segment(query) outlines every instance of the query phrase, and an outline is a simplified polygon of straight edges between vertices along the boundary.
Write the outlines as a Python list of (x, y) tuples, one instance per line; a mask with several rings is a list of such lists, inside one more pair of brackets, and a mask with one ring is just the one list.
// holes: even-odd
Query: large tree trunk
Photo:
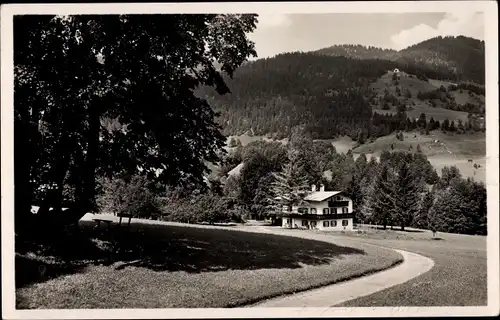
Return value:
[(30, 181), (31, 161), (31, 152), (29, 136), (30, 132), (29, 126), (24, 125), (21, 121), (17, 120), (14, 126), (14, 215), (14, 228), (16, 233), (21, 233), (29, 226), (32, 217), (31, 213), (31, 209), (33, 194), (32, 185)]
[(89, 107), (89, 115), (88, 119), (89, 123), (89, 127), (86, 139), (88, 143), (86, 155), (81, 171), (82, 175), (82, 183), (77, 191), (77, 204), (75, 214), (79, 219), (85, 215), (85, 214), (94, 209), (95, 199), (95, 195), (96, 179), (95, 175), (97, 166), (97, 160), (99, 144), (100, 122), (99, 114), (95, 103)]
[(50, 208), (54, 208), (53, 209), (52, 215), (58, 215), (61, 211), (62, 207), (63, 195), (64, 180), (67, 174), (69, 168), (70, 160), (70, 156), (69, 156), (71, 148), (69, 144), (70, 140), (66, 137), (62, 137), (57, 147), (58, 152), (57, 159), (52, 176), (52, 180), (56, 187), (56, 189), (48, 192), (45, 197), (41, 206), (38, 213), (39, 216), (44, 216), (48, 214)]

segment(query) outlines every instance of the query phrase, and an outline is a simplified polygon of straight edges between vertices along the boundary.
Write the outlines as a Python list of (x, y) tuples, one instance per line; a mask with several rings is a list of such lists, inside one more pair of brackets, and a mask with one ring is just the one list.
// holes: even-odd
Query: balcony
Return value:
[(328, 205), (330, 208), (334, 208), (347, 207), (349, 206), (349, 201), (328, 201)]
[(352, 218), (354, 217), (354, 213), (350, 213), (328, 214), (302, 214), (294, 212), (284, 212), (284, 216), (294, 218), (303, 218), (313, 220), (318, 220), (339, 219), (343, 219)]

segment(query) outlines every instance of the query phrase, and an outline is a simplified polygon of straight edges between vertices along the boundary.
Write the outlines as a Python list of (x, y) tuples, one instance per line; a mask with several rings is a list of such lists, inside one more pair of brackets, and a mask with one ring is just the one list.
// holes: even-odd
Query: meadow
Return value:
[[(80, 233), (70, 239), (59, 239), (57, 254), (50, 256), (28, 250), (19, 249), (16, 258), (16, 304), (18, 309), (47, 308), (53, 309), (90, 308), (200, 308), (241, 306), (269, 298), (334, 283), (388, 268), (402, 261), (402, 257), (392, 250), (361, 244), (340, 245), (334, 241), (315, 241), (297, 237), (231, 230), (227, 227), (216, 228), (164, 223), (143, 223), (133, 222), (130, 230), (114, 225), (110, 233), (104, 228), (93, 232), (93, 222), (81, 220)], [(43, 277), (37, 273), (42, 265), (48, 270)], [(62, 266), (59, 258), (72, 262)]]
[(487, 306), (487, 265), (486, 236), (474, 236), (443, 233), (437, 233), (435, 240), (431, 232), (422, 230), (409, 230), (404, 232), (397, 230), (378, 230), (364, 228), (364, 233), (339, 234), (339, 236), (347, 238), (354, 238), (358, 240), (393, 248), (410, 251), (431, 258), (435, 263), (434, 267), (426, 273), (407, 282), (376, 293), (368, 296), (349, 301), (337, 306), (348, 307), (435, 306)]

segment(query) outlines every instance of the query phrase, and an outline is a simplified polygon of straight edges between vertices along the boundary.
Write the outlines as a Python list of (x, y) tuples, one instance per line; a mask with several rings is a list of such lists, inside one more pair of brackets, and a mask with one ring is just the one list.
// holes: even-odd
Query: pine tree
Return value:
[(365, 140), (364, 135), (362, 130), (361, 130), (358, 135), (358, 143), (360, 144), (364, 144), (365, 142)]
[(295, 150), (290, 150), (288, 153), (289, 160), (283, 167), (279, 173), (273, 173), (274, 181), (271, 186), (271, 194), (270, 203), (277, 211), (277, 215), (281, 215), (283, 208), (291, 209), (294, 205), (300, 205), (304, 203), (304, 198), (307, 194), (309, 189), (309, 185), (306, 177), (300, 175), (301, 169), (302, 169), (299, 162), (300, 158), (298, 154)]
[(395, 207), (393, 220), (399, 223), (404, 232), (405, 227), (410, 225), (418, 212), (423, 187), (418, 176), (415, 176), (412, 171), (408, 162), (404, 161), (399, 167), (395, 195)]
[(434, 126), (433, 130), (439, 130), (441, 128), (441, 124), (439, 120), (436, 120), (434, 124)]
[(411, 124), (411, 130), (413, 130), (417, 129), (417, 123), (416, 119), (413, 119), (412, 123)]
[(449, 127), (449, 131), (454, 132), (456, 131), (455, 122), (452, 120)]
[(363, 212), (373, 220), (376, 224), (382, 224), (385, 230), (393, 215), (395, 206), (394, 191), (394, 177), (388, 165), (383, 163), (379, 174), (374, 182), (367, 191), (367, 195), (363, 207)]
[(429, 214), (431, 210), (434, 203), (434, 194), (432, 190), (428, 190), (424, 195), (420, 204), (418, 212), (414, 222), (414, 225), (418, 228), (424, 229), (428, 229), (432, 231), (432, 227), (430, 216)]
[(448, 119), (445, 119), (442, 124), (441, 127), (442, 131), (448, 131), (449, 129), (450, 123)]

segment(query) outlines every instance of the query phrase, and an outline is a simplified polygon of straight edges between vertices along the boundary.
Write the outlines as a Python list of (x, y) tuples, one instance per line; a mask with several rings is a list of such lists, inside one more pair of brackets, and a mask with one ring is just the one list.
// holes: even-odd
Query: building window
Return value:
[(337, 222), (338, 221), (334, 220), (330, 222), (331, 227), (336, 227), (337, 226)]
[(324, 208), (323, 210), (323, 214), (327, 215), (330, 214), (329, 208)]
[(332, 214), (337, 214), (337, 208), (330, 208), (331, 215)]
[(317, 221), (311, 221), (311, 227), (316, 227), (317, 225)]
[(307, 214), (308, 212), (308, 208), (298, 208), (298, 212), (302, 214)]
[(342, 220), (342, 226), (348, 226), (348, 220)]
[(311, 214), (316, 214), (317, 212), (316, 208), (311, 208)]
[(329, 221), (323, 221), (323, 227), (329, 227)]
[(308, 225), (308, 221), (306, 220), (302, 220), (302, 226), (307, 226)]
[(342, 209), (342, 213), (348, 213), (348, 208), (347, 207), (343, 207)]

